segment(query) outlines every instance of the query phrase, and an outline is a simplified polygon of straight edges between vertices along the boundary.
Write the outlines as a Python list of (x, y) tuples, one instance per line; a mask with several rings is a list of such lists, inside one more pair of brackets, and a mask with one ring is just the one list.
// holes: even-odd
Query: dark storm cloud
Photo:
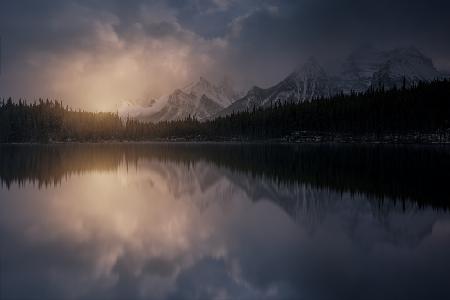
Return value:
[[(255, 10), (239, 20), (234, 20), (241, 28), (239, 36), (231, 41), (231, 46), (234, 50), (236, 66), (246, 65), (252, 72), (250, 76), (254, 77), (262, 73), (260, 67), (264, 68), (279, 77), (285, 73), (289, 67), (293, 68), (298, 63), (303, 61), (310, 55), (318, 56), (322, 61), (333, 61), (338, 57), (344, 56), (360, 45), (370, 43), (380, 48), (385, 48), (414, 45), (432, 57), (440, 68), (450, 68), (450, 41), (447, 37), (450, 32), (450, 20), (446, 15), (450, 8), (450, 2), (441, 0), (423, 1), (364, 1), (346, 0), (340, 1), (322, 0), (316, 1), (307, 0), (303, 1), (293, 1), (273, 2), (264, 9)], [(274, 78), (269, 75), (266, 81), (269, 85)]]
[[(416, 0), (379, 1), (355, 0), (171, 0), (132, 0), (128, 1), (110, 0), (81, 0), (43, 1), (19, 0), (2, 3), (0, 13), (0, 31), (3, 41), (3, 77), (0, 81), (2, 93), (8, 95), (37, 94), (38, 89), (34, 87), (31, 79), (19, 88), (17, 82), (35, 78), (38, 69), (44, 73), (53, 74), (53, 68), (62, 68), (61, 61), (74, 60), (73, 53), (95, 54), (106, 57), (103, 53), (114, 47), (110, 43), (114, 41), (121, 45), (121, 52), (117, 51), (112, 59), (118, 60), (137, 44), (142, 49), (157, 47), (166, 53), (176, 49), (188, 49), (170, 61), (178, 66), (185, 60), (182, 70), (175, 69), (184, 76), (167, 75), (167, 81), (172, 79), (174, 88), (189, 76), (193, 78), (201, 74), (217, 77), (227, 73), (245, 85), (252, 84), (269, 85), (280, 79), (309, 56), (315, 55), (325, 64), (331, 64), (361, 44), (370, 43), (380, 48), (386, 48), (414, 45), (433, 58), (439, 69), (450, 69), (450, 19), (448, 15), (450, 2), (443, 0), (420, 1)], [(133, 58), (138, 66), (141, 60), (162, 59), (151, 50), (148, 57)], [(149, 87), (143, 97), (155, 96), (165, 90)], [(59, 95), (70, 98), (69, 93), (62, 91)], [(40, 54), (53, 62), (44, 62)], [(149, 89), (156, 92), (148, 94)], [(46, 86), (41, 82), (38, 87)]]
[[(183, 27), (207, 38), (225, 36), (229, 33), (230, 25), (240, 19), (243, 27), (241, 39), (235, 39), (233, 46), (239, 50), (241, 43), (244, 48), (244, 54), (248, 52), (260, 52), (266, 48), (271, 52), (274, 44), (288, 52), (314, 47), (325, 47), (332, 55), (332, 48), (345, 46), (346, 49), (356, 43), (367, 42), (387, 44), (404, 43), (416, 43), (434, 52), (442, 54), (450, 49), (450, 42), (448, 38), (450, 23), (447, 13), (450, 8), (450, 2), (442, 0), (421, 1), (415, 0), (411, 1), (401, 0), (394, 1), (320, 0), (246, 1), (220, 0), (205, 0), (189, 1), (183, 0), (149, 1), (136, 0), (126, 1), (109, 0), (101, 1), (73, 0), (54, 1), (48, 0), (38, 1), (22, 0), (3, 3), (0, 15), (1, 34), (8, 43), (9, 54), (19, 53), (30, 48), (44, 49), (50, 51), (63, 47), (77, 47), (80, 37), (89, 36), (93, 19), (104, 18), (108, 16), (117, 18), (116, 30), (127, 34), (127, 28), (142, 20), (141, 12), (143, 8), (166, 10)], [(55, 19), (63, 15), (71, 15), (64, 24), (55, 23)], [(159, 35), (158, 30), (148, 33)], [(247, 49), (248, 45), (254, 45), (253, 49)], [(273, 15), (267, 12), (273, 8)]]

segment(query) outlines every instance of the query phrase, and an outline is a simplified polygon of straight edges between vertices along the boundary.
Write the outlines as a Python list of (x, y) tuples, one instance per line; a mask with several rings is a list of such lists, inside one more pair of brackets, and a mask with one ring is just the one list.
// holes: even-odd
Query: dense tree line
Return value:
[(121, 120), (117, 113), (96, 113), (74, 110), (63, 106), (61, 102), (44, 100), (29, 104), (20, 100), (16, 103), (11, 99), (3, 100), (0, 106), (0, 142), (57, 141), (143, 140), (175, 138), (218, 140), (237, 138), (246, 140), (284, 138), (305, 134), (324, 135), (332, 137), (344, 134), (355, 136), (368, 135), (378, 137), (388, 134), (401, 135), (414, 133), (425, 134), (436, 134), (448, 140), (450, 136), (450, 80), (419, 84), (410, 88), (393, 89), (387, 91), (383, 89), (371, 89), (364, 93), (342, 94), (328, 98), (321, 98), (302, 103), (276, 103), (267, 108), (256, 108), (203, 122), (196, 120), (195, 115), (184, 120), (154, 123), (146, 123), (134, 120)]
[(6, 101), (3, 100), (0, 109), (0, 142), (34, 142), (63, 141), (78, 140), (76, 141), (117, 139), (121, 136), (122, 128), (121, 121), (117, 114), (111, 113), (96, 113), (81, 111), (75, 111), (63, 106), (61, 102), (55, 101), (43, 100), (30, 104), (20, 100), (16, 103), (11, 98)]
[(205, 128), (210, 129), (210, 134), (229, 136), (247, 136), (260, 138), (267, 137), (273, 138), (291, 135), (295, 132), (306, 131), (329, 135), (348, 134), (356, 136), (361, 135), (371, 135), (380, 136), (386, 134), (404, 134), (412, 132), (430, 133), (445, 132), (450, 126), (450, 81), (440, 81), (429, 83), (421, 83), (409, 89), (403, 88), (386, 91), (382, 89), (371, 89), (364, 93), (341, 94), (330, 98), (322, 98), (299, 104), (295, 103), (275, 104), (271, 108), (253, 110), (217, 119), (209, 123)]

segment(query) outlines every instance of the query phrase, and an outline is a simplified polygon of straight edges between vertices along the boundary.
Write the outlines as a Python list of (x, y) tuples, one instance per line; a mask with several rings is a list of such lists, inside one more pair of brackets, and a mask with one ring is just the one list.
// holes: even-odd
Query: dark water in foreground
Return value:
[(441, 147), (345, 146), (315, 146), (130, 144), (113, 145), (0, 146), (0, 299), (47, 299), (380, 299), (450, 299), (450, 149)]

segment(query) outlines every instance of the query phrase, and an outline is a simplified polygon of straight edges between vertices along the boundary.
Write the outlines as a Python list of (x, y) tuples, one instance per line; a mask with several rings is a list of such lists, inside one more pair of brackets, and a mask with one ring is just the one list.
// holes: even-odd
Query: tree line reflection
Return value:
[(178, 144), (152, 143), (144, 144), (66, 144), (44, 145), (0, 145), (0, 179), (2, 187), (10, 188), (12, 184), (25, 185), (31, 182), (39, 187), (48, 187), (58, 185), (67, 178), (87, 172), (113, 172), (121, 167), (137, 168), (139, 161), (144, 160), (175, 163), (189, 168), (199, 162), (206, 162), (212, 166), (222, 168), (241, 176), (246, 176), (254, 179), (269, 180), (278, 186), (307, 185), (313, 188), (361, 194), (370, 198), (376, 198), (380, 204), (387, 200), (403, 203), (412, 202), (416, 205), (447, 209), (449, 207), (447, 181), (450, 164), (450, 150), (443, 146), (398, 146), (376, 145), (297, 145), (253, 144), (216, 144), (212, 143), (198, 144), (182, 143)]

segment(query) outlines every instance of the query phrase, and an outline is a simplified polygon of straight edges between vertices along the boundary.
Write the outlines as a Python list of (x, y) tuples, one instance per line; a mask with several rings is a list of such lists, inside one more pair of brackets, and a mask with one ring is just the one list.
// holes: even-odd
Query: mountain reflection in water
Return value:
[(450, 163), (450, 151), (444, 147), (378, 146), (191, 144), (143, 144), (63, 145), (12, 145), (0, 147), (0, 299), (276, 299), (450, 299), (450, 218), (447, 182)]

